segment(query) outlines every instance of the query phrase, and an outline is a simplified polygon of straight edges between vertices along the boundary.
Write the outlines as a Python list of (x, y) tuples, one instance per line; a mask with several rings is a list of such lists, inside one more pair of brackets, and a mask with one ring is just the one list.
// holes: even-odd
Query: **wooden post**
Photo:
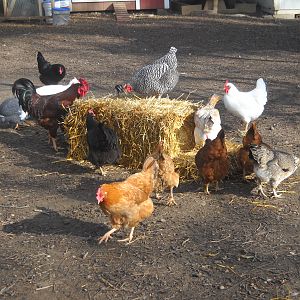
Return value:
[(7, 17), (7, 0), (3, 0), (3, 7), (4, 13), (4, 17)]
[(213, 0), (213, 9), (214, 13), (217, 13), (218, 11), (219, 0)]
[(55, 6), (55, 0), (51, 0), (51, 4), (52, 10)]
[(37, 0), (38, 3), (37, 4), (38, 6), (39, 16), (43, 16), (42, 5), (42, 4), (41, 0)]

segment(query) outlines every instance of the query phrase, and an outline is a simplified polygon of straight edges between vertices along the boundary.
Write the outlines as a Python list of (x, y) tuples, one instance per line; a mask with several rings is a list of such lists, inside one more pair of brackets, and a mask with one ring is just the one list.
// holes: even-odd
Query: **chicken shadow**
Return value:
[(81, 174), (85, 172), (92, 172), (93, 170), (89, 167), (71, 163), (66, 160), (68, 149), (68, 145), (63, 134), (59, 134), (58, 139), (60, 147), (59, 151), (55, 152), (51, 146), (47, 143), (47, 132), (38, 126), (33, 126), (29, 127), (22, 127), (19, 131), (11, 130), (1, 130), (1, 143), (6, 145), (11, 149), (28, 158), (19, 163), (16, 163), (16, 166), (35, 168), (36, 169), (48, 172), (60, 172), (70, 174)]
[(27, 219), (17, 222), (9, 224), (3, 226), (3, 231), (7, 233), (19, 235), (24, 233), (42, 235), (70, 235), (85, 238), (90, 241), (94, 243), (96, 237), (102, 236), (108, 229), (105, 225), (88, 222), (65, 216), (61, 215), (55, 211), (43, 208), (39, 208), (42, 212), (38, 214), (31, 219)]

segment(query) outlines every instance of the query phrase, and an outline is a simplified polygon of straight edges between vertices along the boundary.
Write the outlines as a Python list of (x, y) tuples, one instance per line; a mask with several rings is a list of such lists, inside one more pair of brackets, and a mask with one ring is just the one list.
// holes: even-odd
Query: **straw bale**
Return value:
[(64, 121), (64, 125), (69, 143), (69, 149), (68, 158), (74, 159), (80, 161), (86, 159), (87, 155), (86, 126), (86, 116), (87, 112), (91, 107), (95, 111), (97, 120), (104, 122), (108, 126), (115, 130), (118, 135), (122, 152), (122, 157), (119, 163), (124, 166), (134, 169), (141, 168), (142, 164), (145, 159), (155, 148), (159, 141), (163, 141), (166, 153), (174, 158), (175, 164), (183, 179), (195, 179), (196, 173), (194, 159), (196, 152), (193, 132), (194, 130), (194, 113), (198, 108), (202, 106), (202, 102), (196, 103), (185, 100), (148, 98), (144, 99), (136, 98), (115, 98), (109, 96), (102, 98), (93, 98), (83, 101), (75, 101)]

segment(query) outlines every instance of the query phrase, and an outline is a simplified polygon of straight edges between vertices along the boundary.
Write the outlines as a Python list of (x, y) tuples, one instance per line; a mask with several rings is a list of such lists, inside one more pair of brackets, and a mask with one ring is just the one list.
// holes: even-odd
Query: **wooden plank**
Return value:
[(115, 12), (116, 18), (118, 22), (128, 22), (130, 19), (126, 6), (124, 2), (113, 2), (113, 7)]
[(17, 16), (19, 17), (15, 16), (12, 16), (8, 17), (0, 17), (0, 22), (6, 21), (10, 20), (8, 21), (24, 21), (37, 20), (41, 20), (51, 18), (51, 16)]

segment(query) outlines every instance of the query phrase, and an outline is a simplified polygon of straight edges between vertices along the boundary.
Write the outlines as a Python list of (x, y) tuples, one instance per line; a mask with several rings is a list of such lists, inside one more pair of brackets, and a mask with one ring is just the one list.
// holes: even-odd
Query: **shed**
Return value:
[(117, 0), (113, 1), (109, 0), (72, 0), (72, 11), (75, 12), (98, 11), (113, 10), (113, 3), (118, 2), (123, 2), (126, 6), (127, 10), (136, 10), (159, 9), (170, 9), (170, 0)]

